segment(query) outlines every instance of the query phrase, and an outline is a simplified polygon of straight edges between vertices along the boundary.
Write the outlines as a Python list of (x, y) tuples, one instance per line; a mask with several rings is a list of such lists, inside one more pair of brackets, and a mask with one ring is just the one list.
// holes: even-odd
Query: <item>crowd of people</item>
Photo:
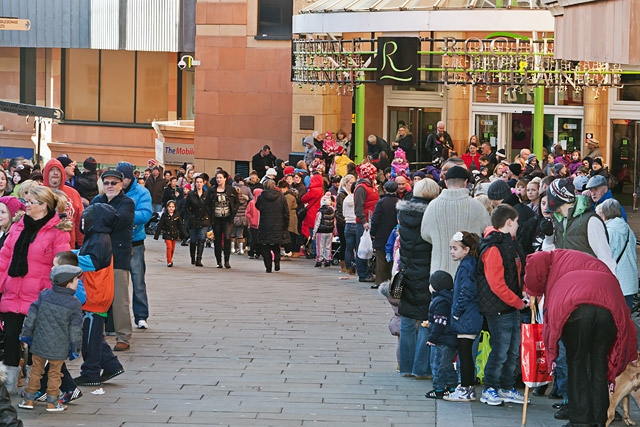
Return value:
[[(545, 296), (548, 346), (557, 366), (552, 396), (562, 397), (556, 416), (578, 424), (602, 422), (602, 389), (631, 360), (637, 346), (629, 309), (638, 290), (635, 235), (626, 222), (626, 213), (610, 192), (614, 184), (601, 157), (581, 157), (579, 150), (566, 154), (558, 144), (541, 160), (525, 148), (509, 162), (504, 149), (496, 150), (473, 135), (464, 154), (458, 156), (441, 122), (428, 143), (431, 164), (413, 171), (409, 163), (416, 158), (408, 129), (401, 129), (391, 145), (373, 134), (367, 139), (370, 156), (358, 165), (348, 156), (351, 148), (346, 132), (315, 132), (305, 140), (305, 157), (294, 165), (276, 157), (267, 144), (253, 157), (250, 176), (234, 176), (219, 167), (211, 176), (186, 163), (176, 171), (165, 170), (152, 159), (143, 171), (124, 161), (112, 169), (100, 170), (92, 156), (84, 160), (82, 173), (76, 162), (65, 155), (47, 162), (41, 172), (23, 159), (12, 159), (0, 173), (0, 313), (4, 326), (8, 393), (16, 394), (21, 362), (31, 366), (20, 407), (32, 410), (36, 401), (47, 401), (50, 412), (64, 410), (64, 404), (83, 395), (78, 386), (96, 386), (125, 372), (115, 352), (129, 350), (133, 326), (146, 330), (149, 313), (145, 279), (145, 236), (164, 239), (168, 269), (180, 260), (174, 256), (177, 246), (188, 246), (190, 262), (195, 268), (205, 266), (205, 248), (212, 245), (217, 269), (231, 269), (232, 253), (263, 261), (266, 274), (280, 271), (282, 258), (311, 258), (320, 269), (339, 264), (342, 272), (381, 290), (395, 310), (389, 329), (398, 336), (397, 359), (399, 373), (406, 378), (433, 379), (433, 388), (425, 397), (460, 402), (476, 401), (475, 349), (481, 329), (490, 331), (491, 352), (484, 368), (484, 385), (479, 401), (486, 404), (525, 403), (516, 386), (521, 321), (528, 321), (530, 296)], [(82, 353), (81, 374), (73, 379), (64, 363), (66, 356), (59, 345), (47, 345), (41, 329), (55, 317), (60, 330), (54, 343), (67, 342), (70, 357)], [(594, 326), (585, 319), (607, 326), (606, 333), (590, 335), (592, 343), (587, 347), (574, 336)], [(567, 267), (579, 263), (592, 273), (569, 280), (555, 280)], [(593, 393), (578, 393), (577, 374), (590, 377)], [(401, 272), (402, 296), (394, 299), (388, 287)], [(117, 337), (113, 349), (107, 344), (102, 330)], [(31, 351), (34, 362), (21, 360), (25, 345)], [(561, 305), (558, 295), (570, 295), (575, 303)], [(75, 294), (82, 304), (83, 315), (68, 297)], [(583, 366), (583, 353), (594, 354), (590, 367)], [(50, 304), (64, 304), (66, 311), (53, 314)], [(365, 237), (372, 239), (370, 251), (360, 250)], [(607, 297), (598, 299), (595, 290), (605, 287)]]

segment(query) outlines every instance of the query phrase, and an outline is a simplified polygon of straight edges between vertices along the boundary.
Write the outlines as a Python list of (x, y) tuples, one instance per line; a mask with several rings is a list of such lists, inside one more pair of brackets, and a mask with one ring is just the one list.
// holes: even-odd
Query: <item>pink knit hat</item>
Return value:
[(23, 203), (17, 198), (12, 196), (4, 196), (0, 198), (0, 203), (5, 204), (9, 211), (11, 218), (14, 218), (17, 212), (21, 210), (21, 211), (25, 211), (25, 207)]

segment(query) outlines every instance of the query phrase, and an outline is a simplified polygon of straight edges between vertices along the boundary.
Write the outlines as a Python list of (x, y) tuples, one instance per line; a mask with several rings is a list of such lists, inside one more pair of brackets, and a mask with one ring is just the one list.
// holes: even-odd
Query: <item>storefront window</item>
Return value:
[(619, 97), (618, 97), (620, 101), (640, 101), (640, 75), (622, 75), (622, 82), (625, 86), (619, 90)]
[(572, 88), (568, 88), (567, 90), (562, 90), (558, 89), (558, 105), (575, 106), (583, 106), (583, 91), (577, 91)]
[(65, 86), (64, 91), (65, 96), (63, 109), (67, 120), (74, 120), (121, 123), (150, 123), (154, 120), (166, 120), (168, 116), (168, 54), (163, 52), (143, 52), (76, 49), (70, 49), (65, 52), (63, 69)]

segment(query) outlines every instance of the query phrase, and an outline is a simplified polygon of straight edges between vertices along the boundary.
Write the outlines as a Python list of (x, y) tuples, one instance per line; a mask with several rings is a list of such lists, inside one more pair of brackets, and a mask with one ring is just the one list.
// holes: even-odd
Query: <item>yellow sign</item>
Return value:
[(28, 31), (32, 27), (29, 19), (5, 18), (0, 18), (0, 30)]
[(354, 114), (352, 114), (352, 124), (355, 124), (356, 122), (356, 115)]

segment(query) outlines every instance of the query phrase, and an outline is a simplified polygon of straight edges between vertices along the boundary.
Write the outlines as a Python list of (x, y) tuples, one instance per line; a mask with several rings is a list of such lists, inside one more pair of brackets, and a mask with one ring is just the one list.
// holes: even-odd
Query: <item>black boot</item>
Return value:
[(192, 242), (189, 245), (190, 254), (191, 260), (191, 264), (194, 265), (195, 265), (196, 261), (196, 250), (197, 244)]
[(198, 267), (203, 267), (202, 261), (202, 257), (204, 249), (204, 242), (198, 242), (197, 247), (197, 252), (195, 265)]

